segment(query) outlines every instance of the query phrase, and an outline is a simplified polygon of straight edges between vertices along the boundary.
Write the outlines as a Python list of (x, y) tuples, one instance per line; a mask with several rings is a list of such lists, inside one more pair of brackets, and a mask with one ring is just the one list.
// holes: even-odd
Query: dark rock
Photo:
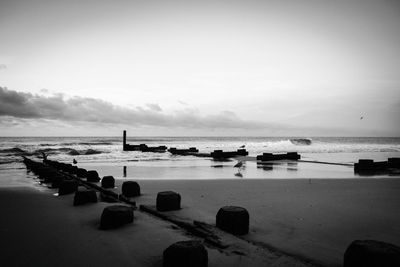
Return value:
[(93, 170), (89, 170), (88, 172), (87, 170), (87, 173), (86, 177), (88, 182), (99, 182), (100, 180), (99, 176), (97, 171)]
[(165, 191), (163, 192), (159, 192), (157, 195), (156, 203), (156, 207), (158, 211), (165, 211), (178, 210), (182, 207), (180, 205), (181, 201), (181, 197), (178, 193), (171, 191)]
[(189, 241), (183, 241), (177, 242), (168, 247), (163, 253), (163, 266), (166, 267), (208, 267), (208, 253), (205, 247), (200, 241), (191, 240)]
[(131, 207), (120, 205), (114, 205), (104, 208), (104, 209), (101, 216), (100, 228), (105, 230), (108, 229), (117, 228), (125, 224), (132, 223), (134, 218), (133, 210)]
[(388, 243), (372, 240), (354, 240), (350, 245), (345, 252), (344, 257), (344, 267), (383, 267), (400, 266), (400, 247)]
[(101, 181), (101, 186), (104, 188), (114, 188), (115, 186), (115, 180), (113, 176), (104, 176)]
[(82, 168), (78, 168), (76, 171), (76, 175), (80, 178), (84, 178), (87, 177), (87, 170)]
[(95, 190), (79, 190), (75, 192), (74, 200), (73, 204), (74, 206), (81, 205), (88, 203), (96, 203), (97, 201), (97, 195)]
[(58, 194), (60, 195), (64, 195), (73, 193), (77, 190), (78, 186), (78, 182), (74, 180), (65, 180), (60, 183), (59, 188)]
[(247, 210), (241, 207), (231, 206), (225, 206), (220, 209), (217, 214), (216, 219), (216, 226), (221, 229), (227, 232), (237, 235), (243, 235), (248, 233), (249, 229), (249, 214)]
[(127, 181), (122, 184), (122, 194), (127, 197), (131, 197), (140, 196), (140, 187), (138, 183), (134, 181)]

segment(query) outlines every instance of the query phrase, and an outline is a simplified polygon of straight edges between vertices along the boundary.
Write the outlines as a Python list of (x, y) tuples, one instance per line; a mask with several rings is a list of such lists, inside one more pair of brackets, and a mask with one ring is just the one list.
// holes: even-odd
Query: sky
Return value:
[(1, 0), (0, 6), (0, 136), (117, 136), (125, 128), (129, 135), (176, 136), (235, 136), (239, 135), (268, 136), (400, 136), (400, 0), (331, 0), (197, 1), (73, 0), (69, 1), (47, 0)]

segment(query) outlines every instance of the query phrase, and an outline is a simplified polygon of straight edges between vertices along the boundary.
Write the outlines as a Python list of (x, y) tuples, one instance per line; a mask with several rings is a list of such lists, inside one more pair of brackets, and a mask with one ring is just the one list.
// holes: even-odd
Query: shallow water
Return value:
[[(22, 155), (38, 158), (43, 151), (51, 159), (71, 163), (74, 158), (80, 167), (97, 170), (101, 176), (106, 175), (111, 175), (121, 179), (131, 178), (136, 179), (214, 179), (235, 178), (239, 179), (254, 178), (258, 179), (287, 178), (361, 178), (354, 174), (353, 167), (299, 162), (279, 162), (262, 166), (253, 161), (247, 161), (244, 167), (240, 170), (233, 167), (238, 161), (216, 162), (209, 158), (199, 158), (191, 156), (176, 156), (169, 153), (150, 153), (122, 151), (122, 137), (0, 137), (0, 179), (5, 183), (16, 184), (15, 179), (8, 176), (21, 178), (24, 174), (13, 174), (13, 172), (20, 173), (24, 167), (21, 163)], [(128, 139), (128, 143), (133, 144), (145, 143), (152, 146), (159, 145), (165, 145), (169, 147), (186, 148), (195, 146), (202, 152), (210, 152), (216, 149), (220, 149), (229, 151), (237, 149), (244, 145), (251, 157), (267, 152), (277, 153), (294, 151), (299, 152), (304, 160), (352, 164), (362, 158), (370, 158), (377, 161), (386, 160), (390, 157), (400, 157), (400, 138), (313, 137), (310, 145), (294, 143), (287, 137), (133, 137)], [(400, 177), (396, 175), (389, 175), (361, 176), (366, 178)], [(95, 154), (85, 155), (89, 152)]]

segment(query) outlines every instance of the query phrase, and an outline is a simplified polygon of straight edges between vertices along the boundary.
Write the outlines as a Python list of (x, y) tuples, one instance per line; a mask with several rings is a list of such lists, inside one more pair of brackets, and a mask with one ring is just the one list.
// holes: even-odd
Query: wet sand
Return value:
[[(250, 233), (242, 238), (249, 241), (246, 255), (233, 255), (208, 247), (210, 262), (209, 266), (263, 266), (267, 263), (271, 264), (271, 255), (259, 252), (264, 248), (272, 248), (295, 257), (275, 259), (273, 266), (307, 266), (301, 259), (308, 259), (316, 265), (329, 266), (341, 266), (343, 254), (347, 246), (355, 239), (375, 239), (400, 245), (400, 179), (274, 179), (262, 180), (258, 179), (214, 180), (139, 180), (142, 191), (142, 196), (135, 198), (137, 204), (155, 204), (156, 193), (160, 191), (173, 190), (180, 193), (182, 197), (182, 209), (173, 213), (179, 217), (215, 224), (215, 216), (219, 208), (225, 205), (238, 205), (246, 208), (250, 214)], [(98, 229), (100, 215), (103, 208), (111, 204), (101, 202), (78, 207), (72, 207), (73, 195), (58, 197), (53, 195), (54, 191), (23, 187), (10, 187), (0, 189), (0, 207), (3, 213), (0, 225), (2, 238), (0, 238), (2, 266), (89, 266), (162, 266), (162, 251), (176, 241), (192, 239), (193, 237), (168, 223), (139, 211), (135, 211), (135, 220), (133, 224), (111, 231), (102, 231)], [(124, 180), (118, 179), (115, 191), (120, 192), (121, 184)]]
[(210, 223), (215, 223), (215, 216), (219, 208), (225, 205), (235, 205), (244, 207), (249, 211), (251, 230), (245, 239), (295, 255), (309, 259), (324, 266), (341, 266), (345, 249), (354, 239), (375, 239), (400, 245), (400, 216), (398, 212), (400, 208), (400, 179), (291, 179), (241, 180), (237, 180), (179, 181), (181, 180), (164, 181), (160, 180), (156, 181), (146, 180), (140, 181), (144, 194), (141, 198), (143, 202), (152, 202), (157, 192), (165, 189), (174, 190), (182, 194), (183, 210), (179, 212), (184, 216)]

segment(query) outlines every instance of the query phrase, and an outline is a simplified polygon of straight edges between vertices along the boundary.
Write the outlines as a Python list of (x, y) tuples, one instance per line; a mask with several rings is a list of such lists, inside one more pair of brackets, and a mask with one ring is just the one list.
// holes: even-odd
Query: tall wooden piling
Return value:
[(126, 130), (124, 130), (123, 133), (123, 151), (127, 150), (126, 149)]

